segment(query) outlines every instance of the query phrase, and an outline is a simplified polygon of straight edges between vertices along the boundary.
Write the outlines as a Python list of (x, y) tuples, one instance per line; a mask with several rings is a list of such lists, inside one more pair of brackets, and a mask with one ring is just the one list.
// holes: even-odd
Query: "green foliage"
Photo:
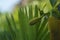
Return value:
[[(1, 36), (0, 37), (1, 40), (49, 40), (50, 37), (49, 37), (49, 31), (48, 31), (47, 21), (48, 19), (45, 19), (45, 17), (44, 17), (41, 19), (41, 22), (39, 22), (32, 26), (32, 25), (29, 24), (29, 22), (30, 20), (36, 17), (38, 18), (40, 16), (40, 13), (39, 11), (37, 5), (36, 6), (34, 6), (34, 10), (31, 4), (30, 6), (24, 8), (21, 8), (18, 10), (18, 15), (17, 16), (18, 16), (18, 22), (16, 22), (16, 20), (14, 18), (13, 14), (7, 14), (7, 15), (5, 15), (5, 19), (4, 20), (6, 21), (3, 23), (3, 25), (6, 25), (2, 27), (4, 28), (4, 31), (3, 32), (2, 31), (0, 33)], [(33, 16), (33, 15), (35, 15)], [(34, 13), (34, 14), (33, 14)], [(38, 14), (39, 14), (39, 15)], [(1, 25), (0, 25), (1, 26)], [(6, 28), (5, 28), (6, 27)], [(48, 36), (48, 37), (47, 37)]]
[[(47, 8), (48, 8), (49, 4), (47, 4), (47, 3), (45, 4), (45, 3), (43, 3), (43, 7), (41, 3), (41, 6), (40, 5), (37, 5), (38, 4), (34, 5), (33, 3), (32, 5), (28, 5), (28, 6), (22, 7), (17, 10), (17, 12), (16, 11), (13, 13), (12, 14), (6, 14), (6, 15), (4, 15), (2, 13), (0, 13), (0, 40), (50, 40), (50, 33), (48, 28), (48, 19), (50, 16), (51, 15), (56, 17), (60, 16), (57, 13), (59, 13), (57, 10), (54, 13), (53, 10), (52, 10), (53, 8), (56, 4), (57, 3), (57, 0), (51, 0), (49, 1), (51, 4), (52, 5), (52, 9), (47, 12), (47, 13), (44, 12), (44, 10), (46, 8), (46, 10), (48, 10)], [(42, 0), (41, 2), (44, 1)], [(53, 14), (56, 13), (56, 14)], [(58, 16), (55, 15), (58, 15)], [(47, 6), (47, 8), (46, 7)], [(49, 8), (50, 9), (50, 8)], [(41, 10), (42, 9), (42, 10)]]
[[(48, 19), (50, 15), (52, 12), (51, 10), (46, 13), (44, 13), (43, 9), (44, 11), (44, 9), (47, 5), (46, 3), (41, 11), (40, 8), (40, 6), (38, 5), (30, 5), (23, 7), (19, 8), (17, 12), (18, 13), (15, 13), (3, 15), (0, 16), (0, 21), (1, 19), (0, 24), (0, 28), (1, 26), (0, 33), (0, 40), (50, 40), (50, 33), (48, 27)], [(51, 5), (54, 6), (55, 6), (56, 2), (56, 0), (50, 0)], [(30, 21), (31, 20), (33, 21)]]

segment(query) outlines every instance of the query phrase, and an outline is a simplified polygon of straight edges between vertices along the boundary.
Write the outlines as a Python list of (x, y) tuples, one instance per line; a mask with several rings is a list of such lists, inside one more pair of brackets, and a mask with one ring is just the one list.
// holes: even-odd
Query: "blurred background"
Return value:
[[(29, 1), (30, 2), (29, 0), (0, 0), (0, 10), (1, 12), (5, 12), (9, 11), (9, 12), (13, 10), (15, 7), (15, 6), (19, 5), (18, 6), (26, 5)], [(33, 1), (34, 0), (32, 0), (32, 1)]]
[(0, 11), (2, 12), (9, 11), (9, 12), (13, 10), (14, 8), (21, 0), (0, 0)]

